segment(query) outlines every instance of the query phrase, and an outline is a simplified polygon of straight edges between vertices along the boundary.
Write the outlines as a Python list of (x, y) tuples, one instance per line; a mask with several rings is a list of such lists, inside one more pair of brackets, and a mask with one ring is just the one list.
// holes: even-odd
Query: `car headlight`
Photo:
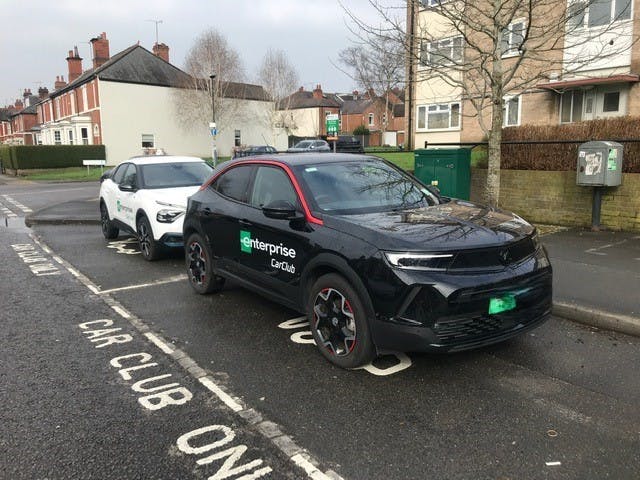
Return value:
[(161, 223), (172, 223), (186, 212), (184, 210), (170, 209), (163, 209), (158, 212), (156, 216), (157, 221)]
[(447, 269), (453, 260), (454, 254), (448, 253), (421, 253), (399, 252), (383, 252), (386, 259), (389, 264), (394, 267), (411, 270), (418, 270), (443, 271)]

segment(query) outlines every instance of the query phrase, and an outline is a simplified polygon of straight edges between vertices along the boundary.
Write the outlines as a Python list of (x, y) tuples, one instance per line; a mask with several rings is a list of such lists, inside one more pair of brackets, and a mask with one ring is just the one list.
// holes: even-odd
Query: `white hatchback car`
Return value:
[(118, 165), (101, 179), (100, 198), (100, 208), (102, 231), (106, 239), (115, 239), (121, 230), (128, 231), (137, 235), (142, 256), (149, 261), (159, 258), (167, 247), (183, 247), (182, 227), (188, 198), (210, 177), (213, 169), (201, 159), (196, 157), (168, 156), (147, 156), (133, 158)]

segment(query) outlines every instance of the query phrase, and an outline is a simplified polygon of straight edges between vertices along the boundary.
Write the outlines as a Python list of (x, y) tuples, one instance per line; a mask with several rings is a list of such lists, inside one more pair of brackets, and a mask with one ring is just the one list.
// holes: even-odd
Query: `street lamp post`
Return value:
[(215, 80), (216, 74), (212, 74), (209, 76), (211, 84), (211, 88), (212, 114), (212, 122), (210, 123), (210, 127), (212, 138), (212, 161), (214, 166), (216, 166), (218, 157), (217, 152), (216, 141), (217, 129), (215, 115)]

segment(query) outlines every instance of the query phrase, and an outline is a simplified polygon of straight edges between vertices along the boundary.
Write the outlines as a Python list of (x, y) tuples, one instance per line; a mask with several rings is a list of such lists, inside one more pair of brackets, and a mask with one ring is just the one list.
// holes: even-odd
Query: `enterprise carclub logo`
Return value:
[(250, 254), (252, 253), (251, 237), (251, 233), (249, 231), (245, 231), (241, 230), (240, 233), (240, 247), (242, 252)]
[(240, 248), (242, 252), (252, 254), (254, 249), (266, 252), (270, 255), (279, 255), (293, 259), (296, 257), (296, 253), (295, 249), (286, 247), (281, 243), (277, 245), (272, 243), (264, 242), (256, 238), (252, 238), (250, 231), (240, 230)]

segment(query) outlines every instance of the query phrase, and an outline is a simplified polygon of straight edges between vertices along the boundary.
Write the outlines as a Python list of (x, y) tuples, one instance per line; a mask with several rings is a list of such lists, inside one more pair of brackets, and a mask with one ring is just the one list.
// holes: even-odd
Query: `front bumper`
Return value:
[[(459, 277), (460, 288), (455, 288), (456, 275), (447, 276), (439, 281), (412, 284), (395, 314), (387, 316), (378, 314), (371, 324), (373, 337), (379, 351), (389, 350), (435, 352), (453, 352), (477, 348), (502, 341), (534, 328), (544, 322), (550, 316), (552, 304), (552, 269), (548, 267), (542, 269), (516, 273), (508, 278), (476, 275)], [(501, 298), (509, 295), (515, 299), (515, 308), (499, 313), (489, 313), (489, 305), (492, 298)]]

